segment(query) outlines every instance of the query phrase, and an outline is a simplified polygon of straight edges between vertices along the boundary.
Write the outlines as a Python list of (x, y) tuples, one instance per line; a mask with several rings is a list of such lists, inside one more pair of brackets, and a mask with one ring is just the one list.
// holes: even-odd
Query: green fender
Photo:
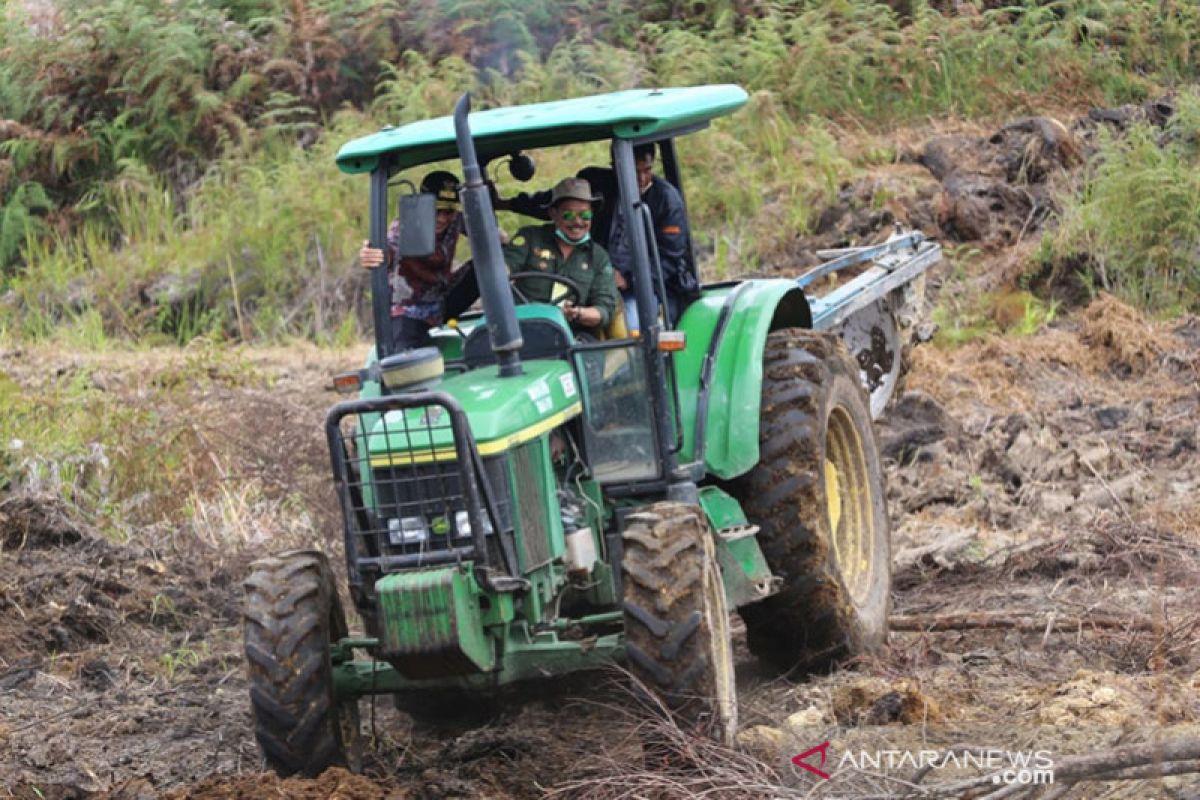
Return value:
[[(768, 333), (783, 327), (812, 327), (812, 318), (807, 298), (791, 279), (760, 279), (705, 288), (701, 298), (688, 307), (678, 326), (688, 336), (685, 350), (674, 356), (683, 432), (682, 463), (698, 460), (702, 452), (706, 472), (726, 480), (751, 470), (759, 459), (759, 423), (762, 376), (762, 358)], [(697, 450), (697, 419), (704, 395), (703, 384), (708, 386), (703, 428), (703, 448)]]

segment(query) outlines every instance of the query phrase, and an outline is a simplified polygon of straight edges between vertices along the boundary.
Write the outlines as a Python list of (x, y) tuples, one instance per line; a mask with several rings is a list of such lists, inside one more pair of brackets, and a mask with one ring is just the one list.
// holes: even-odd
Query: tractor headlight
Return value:
[[(456, 511), (454, 515), (456, 536), (459, 538), (469, 538), (472, 534), (469, 516), (466, 510)], [(483, 519), (483, 527), (485, 535), (490, 535), (493, 531), (490, 521), (486, 513), (482, 515)]]
[(424, 518), (420, 516), (396, 518), (388, 519), (388, 534), (389, 542), (393, 545), (404, 545), (424, 543), (429, 540), (429, 527)]

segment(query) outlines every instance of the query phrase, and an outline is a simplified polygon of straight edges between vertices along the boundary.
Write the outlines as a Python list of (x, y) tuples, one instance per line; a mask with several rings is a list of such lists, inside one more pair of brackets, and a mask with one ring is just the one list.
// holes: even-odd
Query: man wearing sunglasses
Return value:
[[(666, 294), (667, 324), (673, 327), (689, 303), (698, 297), (700, 288), (691, 264), (690, 235), (684, 204), (679, 190), (667, 180), (654, 174), (657, 147), (654, 143), (642, 143), (634, 148), (637, 182), (641, 199), (650, 212), (658, 258)], [(611, 167), (589, 166), (578, 171), (577, 178), (588, 180), (591, 188), (598, 192), (600, 204), (593, 220), (591, 235), (608, 253), (613, 264), (615, 281), (624, 304), (626, 326), (632, 331), (640, 328), (632, 283), (634, 270), (632, 246), (626, 236), (628, 225), (618, 212), (618, 186), (615, 169)], [(494, 198), (496, 208), (545, 219), (549, 192), (541, 191), (531, 194), (523, 192), (509, 198)], [(656, 274), (653, 289), (658, 296), (659, 288)]]
[[(611, 320), (618, 298), (613, 269), (607, 252), (591, 239), (594, 197), (588, 180), (567, 177), (552, 189), (549, 205), (550, 224), (523, 227), (504, 248), (505, 260), (510, 272), (542, 272), (560, 275), (573, 281), (579, 288), (580, 297), (561, 303), (564, 314), (573, 327), (593, 332), (603, 330)], [(563, 287), (551, 281), (530, 278), (519, 282), (516, 288), (527, 299), (534, 302), (550, 302), (557, 299)]]

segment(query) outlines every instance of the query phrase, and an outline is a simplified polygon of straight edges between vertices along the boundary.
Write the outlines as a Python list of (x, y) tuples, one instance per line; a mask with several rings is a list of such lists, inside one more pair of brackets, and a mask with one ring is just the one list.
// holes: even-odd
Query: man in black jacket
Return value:
[[(688, 304), (699, 295), (699, 285), (691, 268), (689, 255), (690, 235), (682, 198), (678, 190), (664, 178), (654, 175), (655, 145), (651, 143), (636, 147), (634, 151), (638, 185), (642, 201), (649, 210), (662, 278), (666, 291), (667, 324), (673, 327)], [(609, 240), (609, 251), (614, 267), (618, 272), (617, 283), (625, 303), (627, 326), (632, 330), (640, 328), (632, 284), (633, 270), (632, 243), (625, 234), (627, 226), (622, 214), (614, 214)], [(653, 292), (658, 296), (657, 275)]]

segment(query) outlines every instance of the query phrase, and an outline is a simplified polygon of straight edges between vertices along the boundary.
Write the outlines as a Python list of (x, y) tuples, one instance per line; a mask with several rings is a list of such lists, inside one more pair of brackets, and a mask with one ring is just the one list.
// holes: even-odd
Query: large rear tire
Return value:
[(331, 766), (345, 766), (356, 772), (361, 766), (357, 700), (337, 701), (334, 692), (330, 645), (347, 635), (347, 625), (327, 559), (317, 551), (294, 551), (256, 561), (245, 585), (244, 642), (256, 739), (269, 767), (280, 775), (316, 776)]
[(625, 648), (631, 672), (662, 700), (681, 726), (731, 746), (737, 727), (736, 687), (725, 592), (709, 527), (699, 507), (662, 501), (627, 516), (622, 564), (624, 595)]
[(770, 333), (765, 350), (760, 423), (760, 462), (735, 488), (750, 521), (761, 528), (758, 536), (769, 568), (781, 581), (780, 591), (762, 602), (739, 609), (746, 624), (750, 651), (785, 672), (823, 669), (837, 660), (877, 650), (886, 642), (891, 582), (890, 536), (885, 487), (870, 408), (860, 382), (858, 366), (837, 338), (806, 330), (788, 329)]

